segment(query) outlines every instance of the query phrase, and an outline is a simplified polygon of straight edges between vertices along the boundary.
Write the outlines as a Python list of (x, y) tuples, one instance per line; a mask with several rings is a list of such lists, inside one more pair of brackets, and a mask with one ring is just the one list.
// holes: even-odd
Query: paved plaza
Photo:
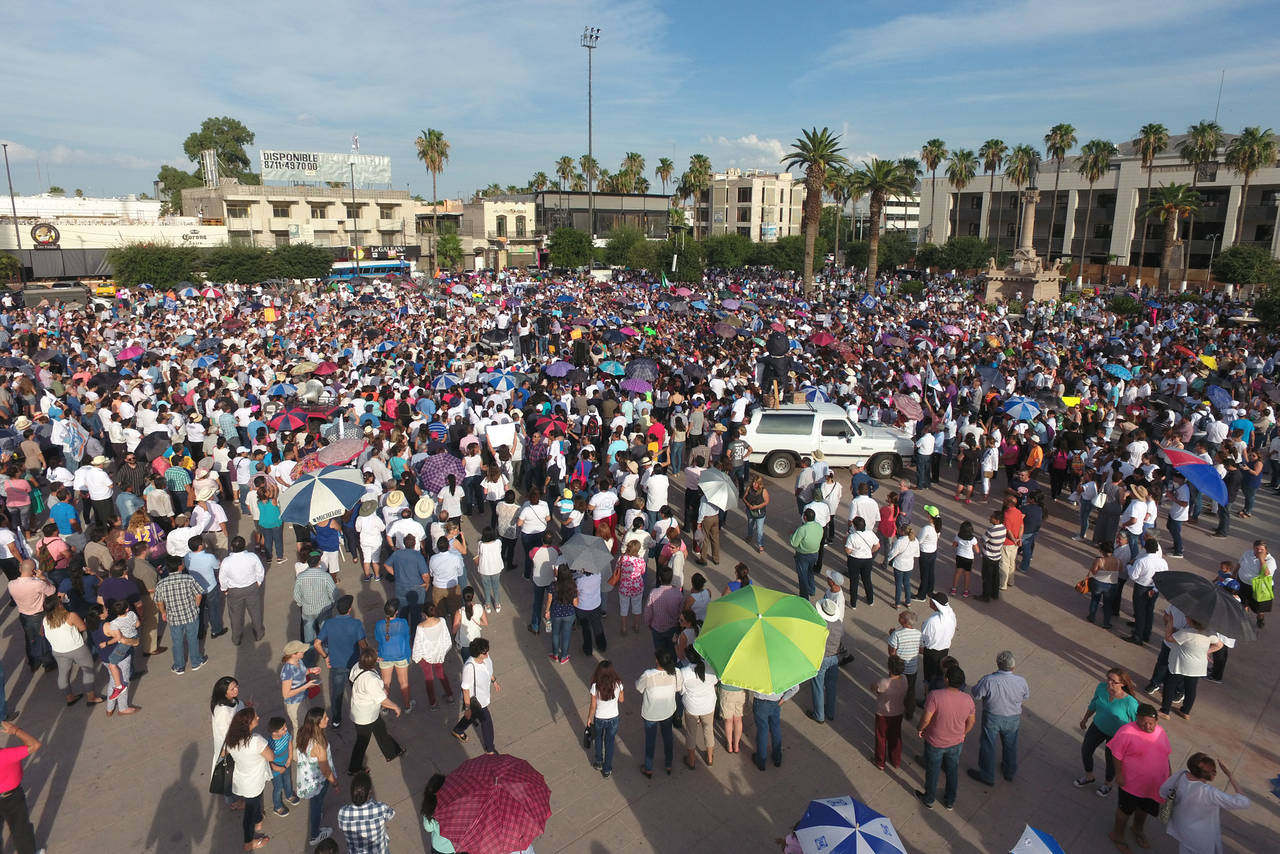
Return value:
[[(963, 775), (977, 761), (978, 731), (971, 732), (964, 749), (956, 810), (923, 810), (911, 792), (924, 783), (915, 728), (904, 724), (903, 769), (881, 772), (872, 765), (873, 701), (868, 685), (884, 673), (885, 635), (895, 624), (890, 577), (877, 570), (875, 604), (846, 612), (846, 642), (857, 658), (841, 672), (836, 720), (824, 726), (809, 720), (807, 687), (783, 707), (784, 764), (760, 772), (750, 760), (755, 728), (748, 710), (743, 752), (735, 756), (718, 747), (713, 768), (686, 769), (678, 731), (673, 776), (642, 777), (643, 729), (633, 683), (653, 659), (649, 635), (618, 637), (616, 597), (609, 598), (608, 651), (627, 685), (614, 776), (602, 781), (581, 745), (592, 666), (575, 642), (573, 660), (563, 667), (548, 661), (549, 637), (528, 634), (529, 584), (518, 571), (505, 574), (503, 613), (489, 615), (493, 657), (502, 687), (493, 704), (498, 750), (524, 757), (544, 774), (552, 789), (552, 815), (537, 852), (773, 851), (812, 798), (850, 794), (891, 817), (909, 852), (1006, 852), (1028, 822), (1054, 835), (1070, 854), (1114, 851), (1106, 836), (1116, 802), (1070, 784), (1081, 773), (1079, 718), (1107, 666), (1121, 665), (1143, 686), (1156, 658), (1155, 643), (1141, 649), (1083, 619), (1088, 600), (1072, 590), (1092, 560), (1093, 547), (1070, 541), (1076, 510), (1052, 501), (1031, 571), (999, 602), (954, 599), (959, 626), (952, 650), (972, 683), (995, 668), (995, 653), (1012, 649), (1032, 691), (1021, 721), (1018, 781), (987, 788)], [(80, 704), (66, 709), (52, 675), (32, 676), (24, 664), (16, 611), (5, 609), (7, 694), (21, 725), (45, 744), (25, 771), (33, 820), (50, 853), (240, 851), (241, 818), (208, 792), (211, 751), (209, 692), (219, 675), (234, 675), (265, 718), (282, 710), (278, 674), (282, 645), (298, 631), (289, 565), (268, 567), (266, 642), (233, 647), (228, 636), (207, 643), (208, 664), (197, 673), (171, 674), (166, 652), (134, 686), (139, 715), (111, 719)], [(1224, 685), (1202, 682), (1193, 720), (1161, 720), (1170, 734), (1175, 771), (1193, 751), (1205, 751), (1230, 767), (1254, 806), (1222, 817), (1227, 852), (1280, 851), (1280, 804), (1266, 781), (1280, 773), (1279, 669), (1273, 666), (1275, 627), (1232, 651)], [(426, 780), (481, 752), (477, 739), (461, 744), (448, 735), (456, 711), (428, 710), (417, 668), (410, 672), (418, 709), (388, 724), (409, 753), (387, 766), (374, 749), (369, 757), (377, 796), (398, 810), (390, 828), (392, 852), (423, 851), (426, 844), (416, 812)], [(742, 510), (732, 511), (722, 539), (722, 564), (702, 569), (719, 595), (739, 559), (751, 565), (753, 581), (794, 593), (789, 536), (797, 523), (790, 479), (772, 482), (766, 554), (745, 546)], [(1206, 525), (1188, 529), (1185, 559), (1171, 568), (1211, 573), (1221, 558), (1237, 559), (1255, 537), (1276, 538), (1279, 501), (1264, 489), (1255, 518), (1233, 521), (1230, 540), (1211, 539)], [(958, 505), (950, 500), (954, 469), (922, 500), (942, 508), (937, 588), (947, 590), (954, 562), (950, 542), (961, 519), (979, 522), (995, 504)], [(340, 584), (371, 629), (391, 586), (360, 584), (358, 567), (347, 561)], [(268, 851), (305, 851), (306, 804), (284, 819), (267, 812)], [(344, 769), (354, 734), (349, 723), (332, 738), (339, 770)], [(329, 795), (324, 824), (334, 825), (350, 779), (340, 774), (342, 789)], [(1154, 819), (1148, 828), (1153, 852), (1173, 852), (1177, 848)], [(832, 549), (826, 564), (843, 569), (843, 555)]]

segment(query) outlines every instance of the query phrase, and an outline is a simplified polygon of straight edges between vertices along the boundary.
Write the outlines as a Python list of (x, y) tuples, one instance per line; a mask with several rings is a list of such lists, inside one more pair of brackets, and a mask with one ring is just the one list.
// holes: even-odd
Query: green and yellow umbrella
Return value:
[(710, 603), (702, 630), (694, 644), (695, 649), (712, 665), (720, 680), (728, 684), (764, 693), (780, 693), (816, 675), (822, 660), (828, 632), (825, 620), (807, 599), (750, 584)]

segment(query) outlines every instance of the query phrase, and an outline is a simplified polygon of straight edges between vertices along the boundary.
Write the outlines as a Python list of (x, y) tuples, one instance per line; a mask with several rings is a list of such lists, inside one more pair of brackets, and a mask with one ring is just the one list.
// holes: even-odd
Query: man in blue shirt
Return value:
[(331, 727), (337, 728), (341, 725), (344, 693), (346, 689), (351, 668), (358, 663), (361, 648), (367, 644), (363, 624), (349, 613), (355, 600), (349, 595), (344, 595), (335, 602), (336, 615), (324, 622), (313, 644), (315, 649), (321, 654), (330, 669)]
[(1005, 781), (1013, 782), (1017, 769), (1017, 739), (1023, 702), (1029, 698), (1029, 688), (1025, 679), (1013, 673), (1015, 662), (1013, 652), (1005, 650), (999, 653), (996, 659), (998, 670), (981, 678), (971, 691), (973, 698), (983, 700), (981, 745), (978, 769), (968, 768), (968, 776), (988, 786), (993, 786), (995, 781), (996, 743), (998, 738), (1002, 747), (1002, 771)]
[(204, 638), (206, 626), (211, 630), (210, 638), (218, 638), (227, 632), (223, 622), (224, 595), (218, 582), (217, 573), (219, 561), (214, 553), (209, 552), (202, 536), (197, 535), (190, 538), (189, 543), (190, 551), (183, 558), (183, 563), (189, 573), (200, 587), (203, 595), (201, 606), (199, 637)]
[(80, 528), (78, 512), (70, 501), (65, 488), (59, 488), (55, 494), (60, 500), (49, 509), (50, 519), (57, 525), (59, 534), (64, 537), (71, 534)]
[(393, 574), (395, 596), (401, 603), (400, 615), (408, 622), (411, 628), (416, 627), (421, 618), (421, 612), (426, 596), (426, 587), (430, 579), (428, 562), (417, 546), (416, 539), (413, 534), (405, 534), (403, 540), (403, 548), (395, 550), (387, 560), (384, 567)]

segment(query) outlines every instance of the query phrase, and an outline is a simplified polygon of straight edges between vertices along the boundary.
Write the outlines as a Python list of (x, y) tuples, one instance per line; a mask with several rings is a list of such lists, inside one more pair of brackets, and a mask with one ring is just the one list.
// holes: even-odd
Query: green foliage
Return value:
[(837, 214), (839, 214), (840, 230), (840, 239), (839, 244), (842, 252), (846, 249), (848, 244), (852, 242), (853, 226), (852, 218), (836, 208), (831, 206), (825, 206), (822, 210), (818, 233), (820, 238), (826, 241), (826, 245), (832, 247), (836, 245), (835, 237)]
[(110, 251), (107, 256), (115, 280), (119, 285), (130, 287), (146, 282), (162, 287), (193, 279), (200, 264), (200, 251), (193, 247), (160, 245), (151, 243), (134, 243)]
[[(951, 237), (941, 248), (942, 267), (961, 271), (981, 269), (986, 267), (989, 259), (995, 255), (995, 247), (986, 240), (972, 236)], [(917, 252), (917, 264), (919, 264), (919, 252)]]
[(230, 117), (211, 117), (204, 120), (199, 130), (190, 134), (183, 143), (184, 151), (192, 163), (199, 163), (201, 151), (208, 149), (216, 150), (220, 167), (240, 179), (242, 183), (258, 183), (244, 180), (244, 176), (250, 172), (251, 163), (245, 147), (254, 143), (256, 135), (238, 120)]
[[(705, 253), (704, 246), (700, 241), (671, 239), (656, 246), (654, 264), (660, 271), (665, 272), (669, 280), (687, 283), (701, 283), (705, 267)], [(676, 260), (677, 269), (672, 270), (673, 256)]]
[(447, 224), (441, 228), (440, 236), (435, 246), (438, 264), (443, 268), (456, 269), (463, 261), (463, 248), (455, 226)]
[(562, 228), (554, 231), (549, 240), (550, 261), (553, 266), (562, 267), (578, 267), (588, 264), (591, 260), (591, 252), (592, 244), (590, 236), (585, 232), (571, 228)]
[(229, 245), (218, 247), (208, 250), (203, 259), (203, 269), (211, 280), (219, 282), (254, 282), (277, 277), (278, 273), (271, 250), (263, 247)]
[(1122, 316), (1130, 316), (1138, 314), (1142, 311), (1143, 307), (1142, 303), (1130, 296), (1126, 295), (1120, 295), (1111, 299), (1108, 308), (1112, 313)]
[(48, 188), (47, 193), (50, 195), (64, 196), (66, 193), (65, 189), (59, 186), (55, 185)]
[(1199, 303), (1201, 300), (1201, 295), (1192, 291), (1187, 291), (1172, 296), (1172, 301), (1178, 303)]
[(277, 277), (296, 279), (311, 278), (322, 278), (330, 274), (334, 257), (329, 250), (306, 243), (297, 243), (275, 248), (272, 252)]
[[(794, 272), (803, 271), (805, 243), (804, 237), (800, 235), (792, 235), (778, 239), (771, 247), (772, 265), (779, 269)], [(815, 242), (814, 257), (821, 257), (825, 255), (828, 249), (827, 242), (819, 235)]]
[(878, 269), (890, 269), (906, 263), (914, 253), (914, 248), (906, 231), (900, 230), (886, 231), (879, 241)]
[(869, 242), (864, 240), (850, 243), (844, 250), (846, 266), (853, 269), (865, 269), (869, 261), (870, 249)]
[(723, 268), (732, 268), (741, 267), (747, 264), (752, 255), (753, 245), (748, 237), (736, 233), (711, 236), (704, 243), (706, 262), (708, 266)]
[(15, 280), (19, 278), (19, 271), (20, 264), (17, 257), (10, 254), (4, 253), (0, 255), (0, 279), (7, 282)]
[(642, 269), (652, 257), (645, 246), (647, 242), (642, 231), (636, 226), (622, 225), (614, 228), (609, 234), (604, 252), (604, 260), (607, 264), (626, 267), (632, 269)]
[(1022, 314), (1025, 309), (1025, 302), (1021, 300), (1012, 299), (1006, 302), (1006, 308), (1010, 314)]
[(167, 164), (161, 167), (156, 178), (161, 184), (160, 195), (164, 203), (161, 211), (162, 215), (180, 214), (182, 209), (181, 194), (182, 189), (194, 188), (203, 186), (203, 180), (198, 174), (187, 172)]
[(910, 296), (915, 296), (921, 294), (924, 290), (925, 286), (923, 282), (916, 280), (909, 280), (900, 284), (898, 288), (899, 293)]
[(931, 243), (925, 243), (918, 247), (915, 254), (915, 263), (917, 267), (924, 269), (944, 266), (943, 255), (943, 251), (941, 247)]
[(1273, 331), (1280, 327), (1280, 285), (1273, 284), (1264, 291), (1262, 295), (1255, 301), (1254, 311), (1266, 328)]
[(1059, 301), (1063, 303), (1074, 303), (1079, 301), (1082, 297), (1082, 292), (1075, 290), (1067, 290), (1059, 296)]
[(1240, 285), (1270, 283), (1280, 283), (1280, 263), (1275, 260), (1267, 250), (1254, 246), (1233, 246), (1224, 250), (1214, 259), (1212, 270), (1214, 278), (1219, 281)]

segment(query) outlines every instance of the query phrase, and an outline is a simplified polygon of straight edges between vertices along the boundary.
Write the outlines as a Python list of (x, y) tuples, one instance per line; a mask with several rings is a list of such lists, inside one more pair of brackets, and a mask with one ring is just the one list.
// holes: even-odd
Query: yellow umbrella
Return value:
[(289, 372), (293, 376), (300, 376), (314, 371), (318, 366), (318, 364), (312, 361), (302, 361)]
[(1065, 405), (1069, 407), (1075, 407), (1081, 404), (1082, 398), (1077, 396), (1062, 396), (1060, 398)]
[(1213, 356), (1203, 354), (1199, 356), (1199, 361), (1212, 370), (1217, 370), (1218, 366), (1217, 359)]

